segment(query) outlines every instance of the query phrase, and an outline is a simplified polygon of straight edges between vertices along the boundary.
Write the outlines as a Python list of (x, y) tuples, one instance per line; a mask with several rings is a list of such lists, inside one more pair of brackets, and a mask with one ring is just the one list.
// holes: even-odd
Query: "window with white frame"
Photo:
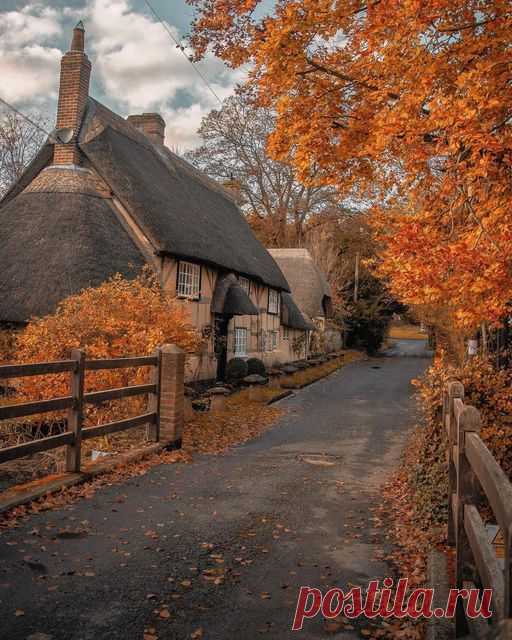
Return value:
[(273, 314), (279, 314), (280, 308), (280, 293), (273, 289), (269, 289), (268, 302), (268, 313)]
[(247, 295), (250, 295), (250, 280), (247, 278), (240, 276), (239, 279), (239, 283), (240, 285)]
[(247, 328), (237, 327), (234, 331), (234, 350), (236, 356), (243, 356), (247, 355), (248, 339), (248, 332)]
[(289, 340), (289, 327), (287, 326), (283, 326), (283, 340)]
[(272, 351), (277, 350), (279, 341), (279, 332), (275, 330), (271, 332), (272, 334), (271, 343), (272, 347)]
[(200, 265), (183, 261), (179, 261), (178, 266), (177, 289), (177, 295), (193, 299), (198, 299), (200, 296), (200, 285), (201, 269)]

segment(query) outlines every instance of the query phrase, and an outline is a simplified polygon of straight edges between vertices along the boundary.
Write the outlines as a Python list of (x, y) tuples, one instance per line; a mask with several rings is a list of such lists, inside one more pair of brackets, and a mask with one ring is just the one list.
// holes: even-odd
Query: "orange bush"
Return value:
[[(177, 300), (163, 293), (157, 280), (152, 274), (145, 272), (132, 281), (117, 276), (96, 288), (89, 288), (64, 300), (54, 314), (41, 318), (34, 318), (16, 338), (15, 360), (20, 363), (68, 359), (73, 348), (84, 348), (89, 359), (149, 355), (160, 345), (173, 342), (189, 353), (195, 352), (201, 344), (201, 338), (190, 323), (187, 313)], [(69, 374), (56, 374), (13, 380), (16, 397), (20, 402), (61, 396), (69, 394)], [(126, 369), (86, 372), (85, 391), (91, 391), (147, 382), (148, 368)], [(90, 425), (131, 414), (145, 402), (144, 397), (137, 397), (88, 408), (86, 419)], [(0, 361), (5, 361), (5, 356), (0, 355)]]
[(464, 386), (466, 403), (474, 406), (480, 411), (482, 419), (481, 437), (507, 474), (512, 478), (512, 430), (506, 419), (512, 414), (512, 369), (497, 369), (490, 358), (480, 357), (473, 357), (458, 367), (448, 364), (442, 354), (435, 359), (434, 363), (428, 370), (423, 379), (415, 382), (418, 387), (421, 400), (427, 419), (427, 425), (434, 426), (437, 431), (442, 429), (440, 421), (442, 402), (442, 393), (449, 380), (459, 380)]

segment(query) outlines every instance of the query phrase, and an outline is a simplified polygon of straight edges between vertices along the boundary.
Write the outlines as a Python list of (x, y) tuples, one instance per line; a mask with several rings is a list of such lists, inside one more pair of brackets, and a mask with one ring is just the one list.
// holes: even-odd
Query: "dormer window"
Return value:
[(268, 302), (268, 313), (277, 315), (280, 311), (280, 293), (273, 289), (269, 289)]
[(184, 261), (179, 261), (178, 265), (177, 284), (177, 296), (197, 300), (200, 296), (201, 266), (196, 264)]
[(239, 276), (238, 280), (241, 287), (249, 297), (250, 294), (250, 281), (249, 279), (242, 276)]

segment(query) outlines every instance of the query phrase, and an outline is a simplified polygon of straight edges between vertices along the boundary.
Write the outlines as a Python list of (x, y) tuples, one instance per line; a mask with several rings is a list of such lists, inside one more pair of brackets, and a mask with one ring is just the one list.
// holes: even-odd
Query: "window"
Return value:
[(200, 265), (188, 262), (180, 261), (178, 264), (177, 291), (177, 295), (180, 296), (194, 299), (198, 299), (200, 296), (200, 283), (201, 269)]
[(285, 326), (283, 326), (283, 340), (289, 340), (289, 327)]
[(247, 355), (248, 330), (245, 328), (239, 328), (235, 328), (234, 336), (235, 340), (234, 349), (236, 356), (243, 356)]
[(272, 351), (276, 350), (278, 347), (279, 339), (279, 332), (277, 331), (272, 331), (272, 337), (271, 341)]
[(268, 313), (273, 314), (278, 314), (280, 310), (280, 294), (277, 290), (269, 289), (268, 304)]
[(250, 280), (247, 278), (240, 276), (239, 279), (239, 283), (240, 285), (247, 295), (250, 295)]

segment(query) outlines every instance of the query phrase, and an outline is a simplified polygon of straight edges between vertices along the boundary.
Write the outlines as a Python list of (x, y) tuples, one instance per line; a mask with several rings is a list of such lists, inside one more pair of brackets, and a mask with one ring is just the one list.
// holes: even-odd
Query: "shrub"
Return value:
[(235, 383), (239, 382), (248, 375), (248, 366), (247, 361), (242, 358), (236, 358), (231, 359), (227, 364), (226, 369), (226, 377), (229, 382)]
[(512, 370), (495, 368), (490, 358), (474, 357), (468, 360), (459, 368), (448, 363), (445, 356), (441, 354), (421, 379), (413, 382), (418, 388), (420, 401), (425, 418), (425, 424), (416, 432), (413, 458), (410, 462), (408, 479), (415, 492), (415, 501), (420, 512), (426, 520), (445, 521), (448, 497), (446, 452), (447, 442), (445, 430), (441, 424), (443, 391), (446, 387), (449, 380), (459, 379), (465, 387), (465, 402), (474, 406), (481, 412), (482, 422), (481, 437), (506, 473), (512, 478), (512, 434), (509, 426), (504, 420), (512, 411)]
[[(197, 351), (201, 344), (201, 338), (190, 323), (187, 312), (177, 300), (163, 293), (155, 276), (147, 271), (134, 280), (126, 280), (118, 276), (95, 288), (89, 288), (64, 300), (53, 314), (31, 320), (25, 329), (16, 335), (16, 361), (22, 363), (68, 359), (73, 348), (84, 349), (89, 359), (150, 355), (158, 345), (174, 343), (189, 353)], [(69, 375), (58, 374), (13, 380), (19, 402), (64, 396), (69, 393)], [(86, 372), (86, 392), (147, 382), (148, 368), (138, 368)], [(125, 417), (142, 408), (145, 398), (141, 396), (118, 401), (107, 402), (100, 406), (88, 406), (86, 418), (88, 425)]]
[(512, 369), (498, 369), (494, 365), (491, 357), (476, 356), (469, 359), (459, 368), (447, 363), (442, 354), (428, 370), (423, 379), (416, 383), (419, 388), (421, 400), (429, 422), (440, 426), (440, 420), (443, 390), (449, 380), (458, 380), (464, 385), (465, 395), (464, 402), (474, 406), (481, 412), (482, 423), (481, 437), (508, 475), (512, 478), (512, 432), (506, 420), (512, 413)]
[(256, 374), (266, 378), (267, 375), (266, 368), (262, 360), (258, 358), (249, 358), (247, 361), (248, 375)]

